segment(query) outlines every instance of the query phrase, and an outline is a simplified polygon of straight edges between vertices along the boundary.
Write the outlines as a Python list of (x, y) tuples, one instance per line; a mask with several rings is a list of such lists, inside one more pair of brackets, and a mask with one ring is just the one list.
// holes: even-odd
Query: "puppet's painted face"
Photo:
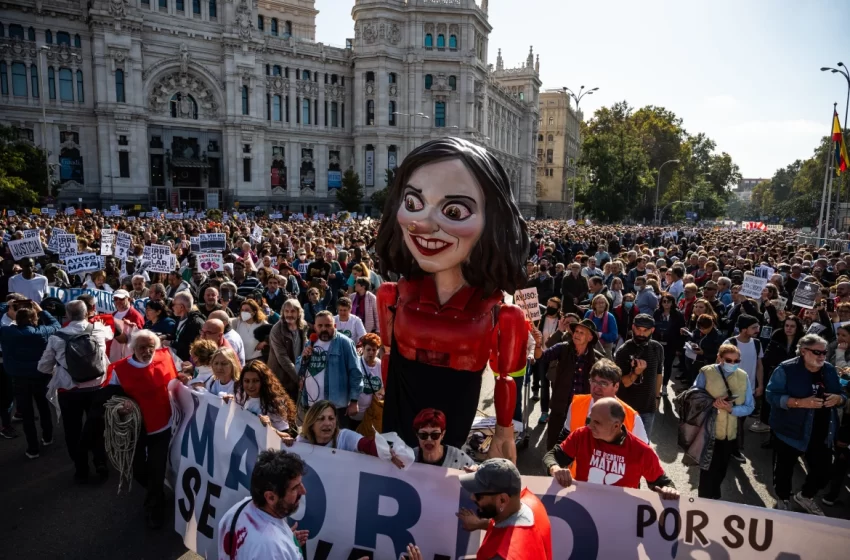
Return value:
[(459, 159), (450, 159), (423, 166), (414, 172), (405, 186), (400, 207), (397, 216), (407, 246), (422, 270), (432, 273), (453, 269), (466, 261), (480, 238), (485, 224), (484, 209), (484, 193), (474, 176)]
[(404, 241), (421, 269), (433, 273), (451, 269), (461, 265), (469, 258), (484, 229), (484, 191), (460, 159), (451, 159), (422, 166), (414, 172), (404, 189), (398, 214), (398, 222), (404, 235)]

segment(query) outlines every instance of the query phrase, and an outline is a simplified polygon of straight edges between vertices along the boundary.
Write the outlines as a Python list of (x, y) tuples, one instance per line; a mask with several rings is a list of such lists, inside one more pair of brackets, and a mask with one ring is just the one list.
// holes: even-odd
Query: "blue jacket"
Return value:
[(58, 331), (61, 327), (60, 323), (46, 311), (41, 311), (39, 315), (39, 325), (34, 327), (30, 326), (22, 328), (16, 325), (0, 327), (0, 346), (2, 346), (5, 370), (10, 376), (38, 378), (44, 375), (37, 370), (37, 365), (46, 348), (49, 337)]
[(616, 319), (612, 313), (608, 312), (607, 331), (603, 331), (603, 326), (604, 318), (597, 318), (591, 309), (584, 314), (584, 319), (591, 319), (595, 324), (601, 340), (608, 343), (613, 343), (617, 341), (619, 336)]
[(635, 302), (640, 312), (652, 316), (657, 308), (658, 310), (659, 299), (657, 295), (656, 295), (652, 286), (647, 286), (637, 294)]
[[(788, 408), (788, 398), (802, 399), (812, 396), (811, 373), (806, 369), (802, 358), (798, 357), (782, 362), (771, 374), (766, 391), (766, 397), (771, 407), (769, 423), (775, 434), (780, 440), (802, 452), (807, 450), (812, 430), (815, 409), (802, 408)], [(823, 366), (825, 392), (829, 394), (839, 394), (846, 401), (836, 370), (832, 364), (825, 362)], [(832, 448), (838, 428), (838, 405), (830, 410), (830, 422), (826, 445)]]
[[(354, 342), (346, 336), (336, 332), (327, 351), (327, 359), (325, 372), (324, 393), (318, 400), (329, 400), (337, 408), (347, 407), (351, 401), (357, 401), (363, 390), (363, 373)], [(305, 383), (305, 389), (302, 393), (301, 403), (306, 409), (311, 403), (307, 401), (309, 392)], [(295, 361), (296, 370), (300, 372), (302, 357), (300, 354)]]

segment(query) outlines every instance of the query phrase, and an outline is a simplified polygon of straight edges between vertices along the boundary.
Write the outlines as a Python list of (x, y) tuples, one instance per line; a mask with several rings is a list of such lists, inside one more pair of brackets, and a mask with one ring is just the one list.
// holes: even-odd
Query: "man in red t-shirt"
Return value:
[(624, 427), (625, 411), (616, 398), (604, 398), (595, 402), (591, 409), (589, 424), (572, 432), (567, 439), (546, 454), (543, 459), (548, 472), (565, 488), (573, 483), (569, 467), (575, 460), (576, 466), (575, 480), (629, 488), (639, 488), (641, 478), (645, 479), (651, 489), (659, 493), (662, 499), (678, 499), (680, 495), (666, 475), (657, 456), (651, 447), (628, 432)]

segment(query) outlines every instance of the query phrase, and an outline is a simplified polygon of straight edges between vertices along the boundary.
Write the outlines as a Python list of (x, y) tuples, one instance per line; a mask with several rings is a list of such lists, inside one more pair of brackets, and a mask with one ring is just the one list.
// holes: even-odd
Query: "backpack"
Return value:
[[(755, 343), (755, 348), (757, 360), (762, 350), (761, 345), (761, 341), (757, 338), (750, 339)], [(726, 344), (730, 344), (737, 347), (738, 345), (737, 337), (732, 337), (723, 342)]]
[(89, 324), (82, 333), (76, 334), (57, 332), (56, 336), (65, 341), (65, 356), (66, 368), (73, 381), (80, 383), (91, 381), (105, 375), (106, 369), (100, 355), (100, 348), (96, 340), (93, 336), (94, 324)]

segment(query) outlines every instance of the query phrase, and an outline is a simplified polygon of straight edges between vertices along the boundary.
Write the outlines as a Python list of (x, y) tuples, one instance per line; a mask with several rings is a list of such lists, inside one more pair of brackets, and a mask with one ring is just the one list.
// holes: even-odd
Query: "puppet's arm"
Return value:
[(516, 463), (516, 451), (513, 427), (513, 416), (517, 395), (517, 389), (513, 376), (520, 372), (524, 374), (527, 364), (527, 350), (529, 326), (523, 311), (515, 305), (504, 305), (500, 308), (496, 333), (496, 372), (498, 376), (495, 383), (494, 400), (496, 411), (497, 424), (488, 457), (504, 457)]
[(381, 362), (381, 373), (384, 386), (386, 386), (393, 332), (393, 324), (395, 312), (395, 308), (398, 298), (398, 288), (396, 283), (388, 282), (383, 282), (376, 291), (379, 332), (384, 352)]

